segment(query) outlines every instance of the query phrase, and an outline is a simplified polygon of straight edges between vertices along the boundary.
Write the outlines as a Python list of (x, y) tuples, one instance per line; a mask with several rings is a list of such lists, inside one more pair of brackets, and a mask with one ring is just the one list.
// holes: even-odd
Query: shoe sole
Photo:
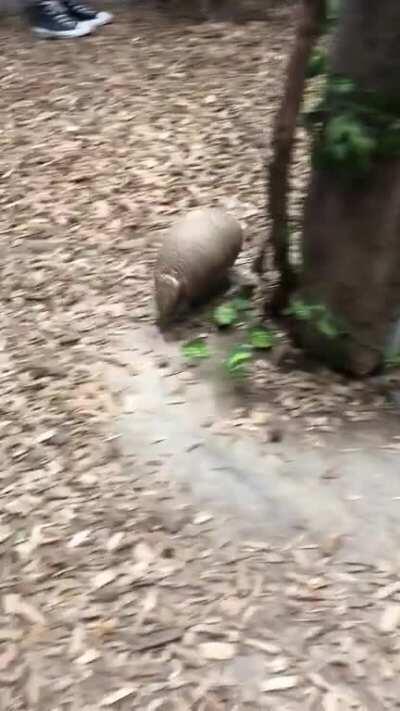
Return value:
[(93, 26), (88, 23), (85, 23), (85, 26), (82, 26), (73, 30), (67, 31), (56, 32), (45, 28), (35, 27), (32, 30), (33, 34), (39, 38), (46, 39), (72, 39), (79, 38), (90, 35), (94, 29)]
[(94, 29), (99, 27), (104, 26), (113, 22), (114, 16), (109, 13), (104, 12), (100, 12), (99, 14), (98, 12), (98, 16), (96, 19), (90, 20), (88, 22)]

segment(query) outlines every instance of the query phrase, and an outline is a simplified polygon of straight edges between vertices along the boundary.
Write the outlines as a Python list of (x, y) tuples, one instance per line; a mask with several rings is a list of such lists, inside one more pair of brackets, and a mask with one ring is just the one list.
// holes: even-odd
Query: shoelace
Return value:
[[(73, 0), (69, 0), (68, 2), (68, 6), (75, 11), (79, 13), (84, 13), (91, 12), (93, 11), (83, 4), (78, 2), (76, 2)], [(92, 14), (95, 14), (94, 10)]]
[(65, 11), (61, 3), (56, 0), (42, 0), (41, 5), (44, 10), (52, 17), (62, 23), (69, 26), (71, 25), (73, 21)]

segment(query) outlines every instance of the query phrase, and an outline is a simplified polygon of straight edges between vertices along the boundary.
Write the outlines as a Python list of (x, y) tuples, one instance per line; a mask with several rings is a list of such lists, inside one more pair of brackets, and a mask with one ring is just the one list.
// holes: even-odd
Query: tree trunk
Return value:
[[(343, 180), (327, 166), (313, 169), (305, 209), (303, 231), (303, 270), (299, 295), (300, 303), (324, 305), (336, 321), (344, 325), (340, 337), (325, 335), (310, 322), (298, 321), (295, 330), (303, 346), (328, 362), (359, 376), (370, 374), (381, 364), (387, 338), (394, 318), (399, 316), (400, 298), (400, 163), (398, 150), (390, 156), (375, 158), (366, 178), (361, 182)], [(373, 96), (383, 98), (392, 115), (400, 120), (400, 0), (345, 0), (333, 47), (331, 61), (333, 72), (347, 77), (363, 92), (373, 92)]]

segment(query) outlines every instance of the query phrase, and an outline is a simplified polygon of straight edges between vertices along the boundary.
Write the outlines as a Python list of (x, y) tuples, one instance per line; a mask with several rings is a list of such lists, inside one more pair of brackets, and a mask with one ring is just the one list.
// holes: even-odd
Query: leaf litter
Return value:
[[(395, 708), (399, 697), (398, 570), (364, 567), (343, 572), (333, 550), (317, 549), (312, 563), (304, 567), (288, 544), (281, 550), (229, 540), (224, 546), (216, 545), (217, 517), (199, 510), (177, 518), (178, 492), (153, 468), (129, 482), (118, 447), (112, 440), (115, 409), (104, 384), (102, 363), (117, 358), (112, 339), (117, 331), (151, 320), (151, 263), (161, 231), (176, 214), (197, 205), (224, 204), (245, 222), (249, 256), (264, 231), (264, 173), (259, 146), (267, 144), (292, 30), (291, 12), (285, 6), (265, 24), (201, 24), (168, 22), (147, 8), (118, 9), (116, 23), (71, 52), (68, 43), (53, 45), (34, 43), (13, 19), (1, 24), (0, 38), (4, 53), (0, 99), (3, 126), (1, 148), (0, 235), (2, 239), (2, 310), (0, 404), (1, 514), (0, 688), (3, 707), (21, 709), (48, 703), (54, 708), (222, 709), (258, 708), (283, 709)], [(333, 427), (342, 416), (361, 420), (382, 405), (383, 398), (324, 372), (308, 373), (272, 360), (259, 360), (252, 375), (254, 388), (269, 394), (284, 416), (299, 417), (310, 427)], [(262, 672), (260, 678), (223, 685), (221, 671), (227, 665), (256, 657)], [(295, 166), (293, 212), (298, 215), (307, 173), (302, 140)], [(233, 419), (258, 431), (270, 420), (262, 409), (254, 414), (239, 412)]]

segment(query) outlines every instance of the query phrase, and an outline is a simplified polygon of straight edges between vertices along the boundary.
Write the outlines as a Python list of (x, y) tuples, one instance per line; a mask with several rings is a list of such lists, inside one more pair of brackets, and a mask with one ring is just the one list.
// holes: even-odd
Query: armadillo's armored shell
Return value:
[(155, 299), (160, 321), (167, 322), (173, 319), (183, 306), (205, 300), (214, 293), (218, 284), (222, 283), (228, 271), (233, 265), (242, 247), (243, 235), (239, 222), (221, 209), (215, 208), (206, 209), (198, 208), (193, 210), (178, 221), (167, 234), (160, 248), (155, 267)]

